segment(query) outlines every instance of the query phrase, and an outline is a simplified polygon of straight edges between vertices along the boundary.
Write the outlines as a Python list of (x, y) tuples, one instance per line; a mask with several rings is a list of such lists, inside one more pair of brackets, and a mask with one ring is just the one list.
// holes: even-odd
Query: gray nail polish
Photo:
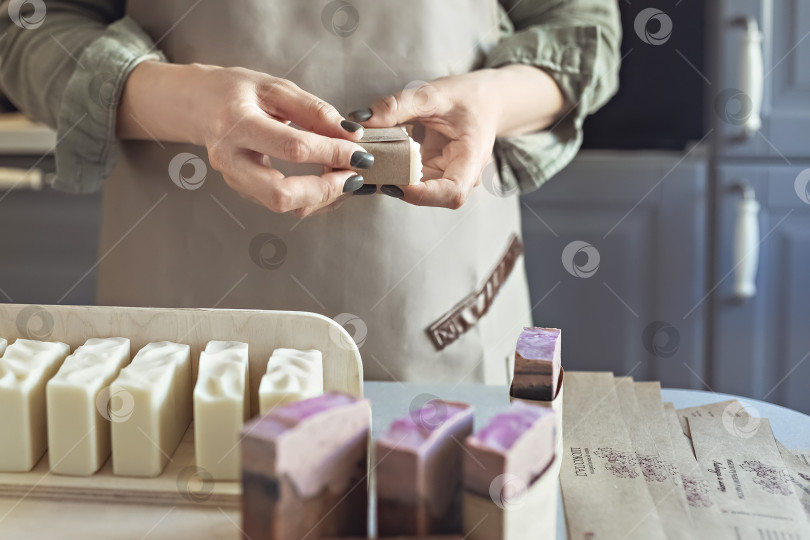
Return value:
[(389, 196), (396, 198), (400, 198), (404, 196), (404, 192), (398, 186), (392, 185), (383, 185), (380, 189), (381, 192)]
[(343, 187), (343, 193), (355, 192), (359, 189), (363, 187), (364, 183), (364, 178), (360, 175), (353, 175), (346, 180)]
[(352, 154), (350, 162), (350, 166), (354, 168), (365, 169), (371, 168), (374, 163), (374, 156), (367, 152), (361, 151), (357, 151)]
[(356, 121), (361, 122), (367, 121), (372, 117), (373, 113), (369, 107), (365, 109), (361, 109), (354, 111), (349, 114), (349, 118)]
[(361, 187), (352, 193), (355, 195), (370, 195), (376, 193), (377, 189), (377, 186), (373, 184), (365, 184)]
[(343, 120), (340, 124), (343, 129), (348, 132), (353, 133), (359, 131), (363, 126), (358, 123), (347, 120)]

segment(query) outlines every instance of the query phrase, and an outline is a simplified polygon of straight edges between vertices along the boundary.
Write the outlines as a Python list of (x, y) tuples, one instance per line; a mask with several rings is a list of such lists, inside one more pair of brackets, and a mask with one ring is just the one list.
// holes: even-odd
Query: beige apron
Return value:
[[(516, 197), (501, 198), (478, 186), (460, 210), (420, 208), (384, 195), (352, 196), (335, 212), (301, 220), (289, 215), (279, 215), (241, 199), (208, 164), (203, 147), (151, 142), (124, 142), (115, 171), (105, 186), (98, 301), (104, 305), (242, 308), (314, 311), (337, 319), (359, 343), (367, 379), (460, 383), (505, 383), (517, 335), (530, 320), (526, 282), (520, 248), (519, 204)], [(484, 51), (498, 38), (495, 0), (411, 0), (407, 1), (339, 0), (161, 1), (129, 0), (128, 11), (173, 62), (240, 66), (288, 79), (329, 102), (345, 114), (414, 83), (476, 68)], [(176, 155), (185, 152), (199, 156), (201, 160)], [(190, 159), (179, 176), (176, 168)]]

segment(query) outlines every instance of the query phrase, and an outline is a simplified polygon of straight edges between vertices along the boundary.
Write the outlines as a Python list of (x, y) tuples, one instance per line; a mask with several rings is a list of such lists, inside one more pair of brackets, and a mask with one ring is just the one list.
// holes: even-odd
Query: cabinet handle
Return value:
[(43, 175), (41, 170), (35, 168), (29, 170), (17, 168), (0, 168), (0, 191), (6, 191), (20, 189), (28, 189), (37, 190), (41, 189), (43, 182)]
[(760, 235), (758, 218), (761, 204), (756, 200), (755, 190), (745, 182), (732, 186), (736, 190), (742, 192), (742, 198), (738, 201), (733, 243), (734, 277), (734, 298), (740, 301), (748, 299), (754, 296), (756, 292), (756, 277), (758, 269)]
[(763, 95), (763, 69), (762, 34), (759, 29), (756, 19), (749, 17), (739, 17), (731, 21), (732, 26), (744, 29), (738, 71), (738, 89), (750, 99), (751, 109), (742, 126), (742, 132), (733, 138), (739, 143), (752, 137), (761, 127), (761, 114)]

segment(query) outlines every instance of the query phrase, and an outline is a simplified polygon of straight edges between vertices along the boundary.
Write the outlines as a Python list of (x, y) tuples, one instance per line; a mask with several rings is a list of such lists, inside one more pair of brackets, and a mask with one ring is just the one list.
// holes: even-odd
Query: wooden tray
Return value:
[[(178, 309), (0, 304), (0, 335), (10, 343), (19, 338), (65, 342), (74, 350), (91, 337), (129, 337), (133, 354), (147, 343), (164, 340), (187, 344), (191, 347), (192, 377), (196, 380), (200, 352), (210, 340), (232, 340), (248, 342), (251, 410), (254, 415), (258, 412), (258, 387), (272, 351), (280, 347), (320, 350), (323, 354), (324, 390), (340, 391), (362, 397), (362, 364), (357, 346), (345, 329), (329, 318), (318, 314), (302, 312), (246, 310)], [(27, 497), (164, 505), (203, 504), (225, 507), (239, 505), (241, 490), (238, 482), (215, 482), (194, 475), (193, 427), (190, 427), (164, 472), (157, 478), (129, 478), (112, 475), (110, 459), (96, 475), (88, 477), (61, 476), (49, 473), (47, 454), (29, 473), (0, 473), (0, 496)]]

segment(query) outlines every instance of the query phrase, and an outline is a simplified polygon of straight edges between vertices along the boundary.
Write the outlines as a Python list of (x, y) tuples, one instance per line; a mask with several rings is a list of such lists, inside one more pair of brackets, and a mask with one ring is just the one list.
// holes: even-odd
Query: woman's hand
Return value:
[[(135, 68), (126, 83), (118, 111), (118, 137), (193, 143), (207, 148), (211, 166), (221, 172), (227, 184), (241, 195), (279, 213), (291, 211), (301, 217), (333, 204), (345, 193), (355, 191), (363, 185), (363, 178), (351, 169), (368, 169), (373, 163), (373, 156), (356, 143), (362, 136), (362, 126), (344, 119), (331, 105), (304, 91), (289, 81), (246, 69), (144, 62)], [(286, 177), (272, 166), (273, 157), (291, 162), (322, 164), (324, 174)], [(291, 122), (303, 129), (290, 127)]]
[(389, 127), (415, 121), (426, 126), (425, 140), (422, 144), (423, 181), (418, 184), (404, 187), (388, 186), (383, 191), (389, 195), (402, 196), (405, 201), (417, 205), (457, 209), (463, 205), (471, 189), (480, 183), (482, 171), (490, 159), (496, 136), (517, 135), (546, 128), (554, 123), (569, 107), (556, 83), (546, 72), (532, 66), (511, 65), (497, 69), (487, 69), (438, 79), (432, 82), (413, 86), (396, 95), (386, 97), (373, 104), (370, 108), (352, 112), (349, 117), (367, 127)]

